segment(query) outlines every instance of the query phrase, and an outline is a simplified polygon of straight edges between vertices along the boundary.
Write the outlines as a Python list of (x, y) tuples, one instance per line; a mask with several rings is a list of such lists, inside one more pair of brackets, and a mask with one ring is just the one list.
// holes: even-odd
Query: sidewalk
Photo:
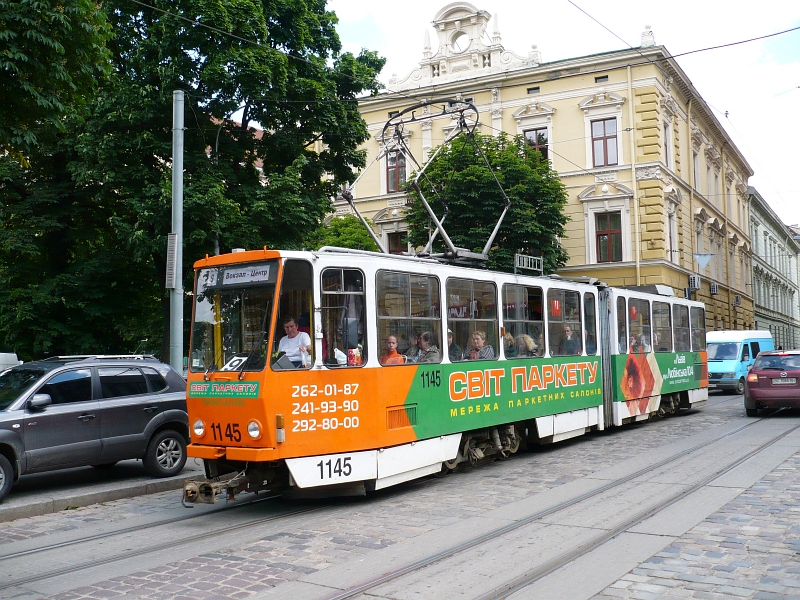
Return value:
[(112, 468), (96, 469), (89, 467), (77, 468), (23, 476), (0, 505), (0, 522), (10, 521), (21, 518), (52, 513), (72, 508), (171, 490), (180, 490), (186, 478), (204, 478), (202, 461), (190, 458), (180, 474), (171, 478), (155, 479), (145, 474), (141, 461), (135, 460), (121, 461)]

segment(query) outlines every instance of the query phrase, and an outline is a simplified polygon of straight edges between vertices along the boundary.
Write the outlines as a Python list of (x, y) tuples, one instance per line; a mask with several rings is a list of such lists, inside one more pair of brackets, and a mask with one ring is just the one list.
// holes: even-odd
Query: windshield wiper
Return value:
[[(256, 349), (263, 349), (263, 343), (266, 336), (266, 326), (268, 317), (271, 311), (271, 301), (268, 301), (265, 308), (264, 317), (262, 321), (261, 335), (256, 344)], [(259, 356), (260, 352), (251, 350), (239, 370), (238, 380), (242, 380), (244, 376), (244, 370), (247, 365), (254, 356)]]

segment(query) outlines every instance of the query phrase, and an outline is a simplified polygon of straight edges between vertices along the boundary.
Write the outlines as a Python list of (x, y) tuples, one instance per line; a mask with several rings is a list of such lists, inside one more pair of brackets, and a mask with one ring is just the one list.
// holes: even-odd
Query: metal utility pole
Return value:
[(184, 142), (184, 92), (176, 89), (173, 93), (173, 132), (172, 142), (173, 146), (172, 169), (172, 232), (169, 236), (167, 263), (167, 279), (166, 286), (170, 291), (170, 363), (179, 373), (183, 373), (183, 299), (184, 293), (182, 281), (183, 210), (183, 164)]

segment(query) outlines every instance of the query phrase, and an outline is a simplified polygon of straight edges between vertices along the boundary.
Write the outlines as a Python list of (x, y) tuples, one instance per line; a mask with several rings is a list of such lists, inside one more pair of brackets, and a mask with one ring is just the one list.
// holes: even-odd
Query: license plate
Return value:
[(298, 487), (302, 488), (348, 482), (362, 481), (377, 478), (377, 451), (358, 452), (310, 457), (286, 459), (286, 463)]
[(772, 383), (775, 384), (796, 384), (796, 378), (774, 378), (776, 379), (772, 379)]

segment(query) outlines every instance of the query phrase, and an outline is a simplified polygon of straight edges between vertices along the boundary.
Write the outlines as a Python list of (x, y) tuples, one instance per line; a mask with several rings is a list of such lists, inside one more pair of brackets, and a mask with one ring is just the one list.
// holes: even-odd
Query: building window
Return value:
[(527, 143), (534, 149), (539, 151), (544, 159), (548, 159), (548, 131), (546, 127), (524, 131), (524, 133)]
[(665, 121), (663, 125), (664, 133), (664, 161), (667, 168), (672, 168), (671, 159), (671, 146), (673, 142), (672, 135), (671, 124)]
[(610, 118), (591, 122), (593, 158), (593, 163), (594, 167), (598, 167), (609, 166), (618, 164), (617, 149), (617, 124), (615, 118)]
[(603, 75), (599, 76), (595, 76), (595, 83), (604, 83), (609, 81), (609, 76), (607, 75)]
[(540, 86), (537, 86), (533, 87), (527, 88), (527, 94), (536, 94), (540, 93)]
[(388, 250), (390, 254), (402, 254), (407, 251), (406, 232), (394, 232), (388, 234)]
[(609, 212), (595, 214), (597, 259), (597, 263), (606, 262), (618, 262), (622, 261), (622, 245), (621, 216), (621, 212)]
[(387, 192), (399, 192), (401, 184), (405, 182), (406, 176), (406, 162), (405, 157), (399, 150), (395, 150), (388, 153), (387, 158)]
[(693, 186), (695, 189), (699, 189), (699, 156), (697, 152), (693, 152)]

